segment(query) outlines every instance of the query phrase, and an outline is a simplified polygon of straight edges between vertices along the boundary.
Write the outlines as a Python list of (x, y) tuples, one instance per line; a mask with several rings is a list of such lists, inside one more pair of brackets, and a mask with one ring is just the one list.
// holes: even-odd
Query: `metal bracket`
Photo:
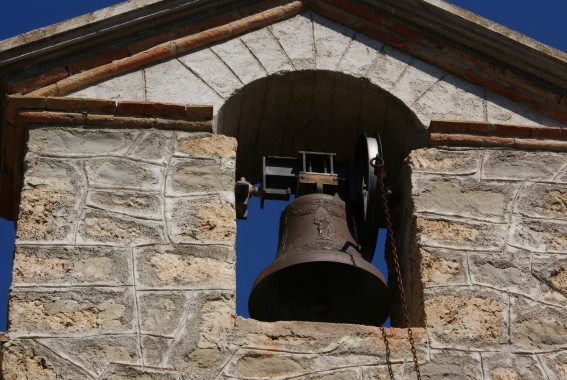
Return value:
[(235, 205), (236, 215), (237, 219), (247, 219), (248, 213), (248, 203), (250, 197), (257, 194), (259, 190), (251, 185), (245, 178), (242, 178), (238, 181), (236, 181), (234, 189), (235, 195)]
[(251, 196), (261, 196), (261, 208), (266, 200), (280, 200), (289, 201), (292, 194), (297, 197), (308, 194), (319, 193), (337, 195), (345, 201), (353, 212), (355, 220), (358, 242), (361, 247), (361, 252), (366, 261), (371, 261), (375, 250), (378, 233), (378, 229), (385, 226), (385, 220), (384, 211), (379, 200), (379, 196), (376, 192), (377, 180), (373, 169), (369, 163), (373, 157), (383, 157), (381, 142), (379, 136), (371, 137), (362, 134), (357, 143), (354, 160), (348, 163), (339, 163), (335, 162), (336, 153), (300, 151), (296, 158), (290, 157), (268, 156), (263, 157), (263, 172), (262, 185), (260, 189), (254, 187), (244, 179), (236, 182), (235, 187), (237, 219), (247, 219), (248, 201)]

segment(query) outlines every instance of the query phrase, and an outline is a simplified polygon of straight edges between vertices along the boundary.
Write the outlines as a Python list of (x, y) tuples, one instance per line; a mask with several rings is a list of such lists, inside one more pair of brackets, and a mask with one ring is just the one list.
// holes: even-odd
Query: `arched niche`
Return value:
[(358, 78), (338, 72), (307, 70), (282, 73), (259, 79), (246, 85), (227, 100), (219, 111), (216, 122), (217, 132), (238, 138), (237, 168), (236, 173), (237, 178), (244, 177), (253, 182), (260, 181), (263, 155), (274, 155), (295, 157), (299, 150), (323, 151), (337, 153), (337, 161), (349, 161), (353, 156), (355, 141), (363, 130), (367, 135), (381, 134), (387, 171), (391, 185), (396, 187), (403, 160), (411, 150), (426, 146), (425, 128), (410, 109), (397, 98), (363, 78)]
[[(238, 141), (236, 178), (244, 177), (252, 183), (262, 182), (262, 156), (269, 155), (295, 157), (299, 150), (323, 151), (337, 153), (337, 161), (350, 161), (354, 153), (355, 142), (363, 130), (368, 135), (380, 134), (382, 141), (389, 184), (399, 200), (396, 207), (392, 209), (400, 254), (402, 270), (406, 287), (420, 283), (417, 273), (410, 273), (407, 240), (411, 226), (408, 190), (406, 176), (402, 176), (403, 161), (411, 150), (426, 147), (426, 128), (406, 105), (394, 96), (363, 78), (358, 78), (339, 72), (306, 70), (282, 73), (259, 79), (246, 85), (228, 99), (219, 111), (216, 120), (217, 133), (235, 137)], [(392, 323), (395, 327), (399, 322), (399, 302), (394, 295), (394, 309), (392, 313)], [(423, 325), (419, 306), (412, 317), (414, 325)], [(422, 286), (418, 285), (414, 292), (418, 300), (415, 304), (420, 304)]]

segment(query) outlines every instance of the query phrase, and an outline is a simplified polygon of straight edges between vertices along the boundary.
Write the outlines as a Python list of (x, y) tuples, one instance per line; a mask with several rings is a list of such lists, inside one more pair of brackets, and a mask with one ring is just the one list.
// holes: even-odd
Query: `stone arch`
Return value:
[(235, 137), (238, 141), (237, 168), (236, 174), (238, 178), (243, 176), (254, 182), (260, 181), (263, 155), (295, 156), (299, 150), (327, 151), (337, 153), (337, 161), (350, 161), (354, 153), (354, 145), (361, 132), (371, 135), (378, 133), (382, 138), (388, 172), (393, 184), (397, 182), (403, 160), (411, 150), (426, 146), (425, 127), (404, 103), (389, 93), (367, 80), (342, 73), (323, 70), (304, 70), (284, 73), (255, 80), (242, 88), (229, 98), (218, 111), (216, 122), (217, 133)]
[(557, 121), (533, 111), (502, 96), (482, 88), (387, 44), (310, 11), (305, 11), (295, 16), (223, 41), (193, 50), (161, 63), (156, 63), (134, 71), (120, 75), (66, 95), (76, 97), (124, 100), (203, 104), (213, 105), (217, 116), (223, 104), (249, 84), (261, 79), (305, 71), (327, 71), (344, 74), (366, 81), (388, 92), (411, 109), (422, 125), (428, 126), (431, 120), (442, 119), (502, 123), (560, 125)]
[[(404, 161), (410, 151), (426, 146), (426, 128), (412, 111), (399, 99), (368, 80), (339, 72), (324, 70), (302, 70), (293, 71), (258, 79), (246, 85), (227, 99), (216, 115), (216, 132), (237, 138), (238, 146), (236, 161), (236, 178), (244, 177), (253, 183), (261, 182), (263, 155), (270, 155), (294, 157), (299, 150), (327, 151), (337, 153), (337, 161), (350, 161), (354, 154), (355, 143), (362, 131), (371, 136), (378, 133), (382, 138), (389, 183), (397, 194), (403, 194), (409, 183), (402, 174)], [(411, 226), (412, 220), (405, 213), (410, 207), (396, 208), (396, 221), (397, 235), (401, 237)], [(392, 313), (392, 325), (399, 324), (397, 311)], [(402, 262), (405, 271), (409, 265), (409, 257)], [(422, 325), (423, 321), (415, 317), (415, 325)], [(408, 278), (419, 275), (419, 273), (408, 274)], [(419, 278), (415, 278), (412, 283), (420, 282)], [(398, 308), (396, 298), (393, 307)], [(421, 293), (415, 296), (421, 300)]]

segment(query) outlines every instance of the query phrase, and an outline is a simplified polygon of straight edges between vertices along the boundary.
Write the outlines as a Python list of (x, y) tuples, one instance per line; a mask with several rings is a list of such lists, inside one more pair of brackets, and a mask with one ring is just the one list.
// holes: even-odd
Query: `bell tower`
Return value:
[[(17, 237), (9, 305), (9, 328), (2, 349), (2, 371), (5, 379), (30, 378), (112, 379), (120, 378), (209, 379), (249, 379), (488, 378), (565, 379), (567, 332), (565, 320), (567, 137), (566, 132), (567, 56), (450, 5), (433, 0), (236, 1), (210, 0), (159, 0), (95, 14), (58, 25), (46, 36), (38, 33), (0, 43), (0, 72), (2, 82), (0, 216), (17, 221)], [(291, 200), (282, 217), (278, 257), (259, 277), (250, 302), (257, 319), (235, 316), (236, 215), (243, 215), (250, 192), (270, 202), (277, 197)], [(403, 289), (388, 285), (367, 261), (373, 234), (382, 222), (371, 183), (375, 169), (368, 165), (377, 154), (382, 157), (392, 198), (391, 217)], [(367, 139), (363, 155), (355, 142), (361, 134), (381, 137), (382, 150), (373, 153)], [(389, 310), (394, 328), (378, 328), (385, 310)], [(343, 304), (335, 310), (329, 296)], [(352, 311), (347, 319), (336, 310)], [(405, 294), (408, 317), (402, 311)]]

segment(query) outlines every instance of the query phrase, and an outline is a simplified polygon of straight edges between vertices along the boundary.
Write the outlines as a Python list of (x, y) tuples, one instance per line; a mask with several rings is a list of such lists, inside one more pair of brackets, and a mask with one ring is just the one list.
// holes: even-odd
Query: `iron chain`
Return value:
[(383, 204), (387, 228), (387, 239), (389, 244), (399, 289), (403, 310), (405, 320), (407, 328), (408, 337), (411, 347), (411, 351), (413, 358), (414, 366), (418, 380), (421, 380), (421, 376), (413, 334), (411, 327), (409, 315), (402, 279), (396, 247), (393, 228), (388, 202), (385, 181), (384, 160), (378, 155), (370, 160), (370, 164), (374, 169), (374, 173), (378, 178), (377, 186), (380, 193)]

